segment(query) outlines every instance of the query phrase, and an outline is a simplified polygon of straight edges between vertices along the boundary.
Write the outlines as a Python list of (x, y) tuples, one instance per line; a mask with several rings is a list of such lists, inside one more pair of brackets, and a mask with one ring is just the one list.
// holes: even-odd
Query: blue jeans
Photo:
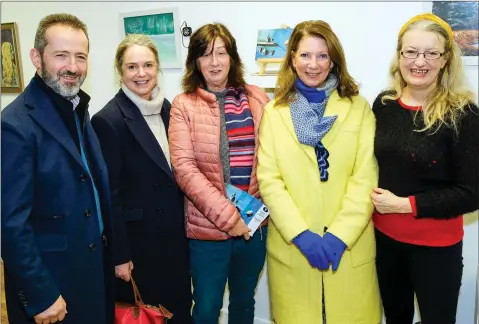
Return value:
[(190, 267), (193, 284), (193, 296), (194, 304), (192, 317), (194, 324), (217, 324), (222, 306), (226, 282), (228, 281), (229, 291), (228, 324), (252, 324), (254, 320), (254, 296), (259, 276), (265, 263), (267, 226), (263, 226), (261, 235), (260, 229), (247, 241), (240, 237), (222, 241), (207, 241), (191, 239), (189, 244), (190, 248)]

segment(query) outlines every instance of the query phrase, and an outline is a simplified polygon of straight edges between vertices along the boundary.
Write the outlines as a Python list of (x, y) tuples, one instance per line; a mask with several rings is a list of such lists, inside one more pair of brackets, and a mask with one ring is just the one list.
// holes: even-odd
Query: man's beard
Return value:
[[(78, 93), (85, 79), (85, 76), (81, 76), (76, 73), (73, 73), (67, 70), (63, 70), (55, 76), (47, 72), (44, 62), (42, 60), (42, 78), (47, 85), (51, 88), (57, 93), (63, 97), (69, 100), (73, 99)], [(69, 83), (66, 85), (62, 85), (60, 79), (63, 76), (69, 76), (78, 77), (77, 83)]]

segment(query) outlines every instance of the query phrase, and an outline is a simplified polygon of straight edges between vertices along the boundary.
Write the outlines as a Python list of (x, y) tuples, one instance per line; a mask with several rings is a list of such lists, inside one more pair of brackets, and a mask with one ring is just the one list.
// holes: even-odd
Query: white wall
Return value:
[[(301, 21), (311, 19), (321, 19), (329, 22), (343, 44), (350, 73), (361, 85), (361, 94), (366, 97), (371, 104), (377, 94), (387, 86), (387, 72), (394, 50), (397, 33), (404, 22), (414, 15), (422, 12), (424, 8), (422, 2), (311, 2), (299, 3), (285, 2), (249, 3), (229, 2), (178, 2), (174, 3), (132, 2), (28, 2), (1, 2), (2, 22), (17, 22), (18, 28), (24, 77), (26, 85), (35, 72), (29, 58), (29, 51), (33, 44), (35, 31), (40, 19), (49, 13), (66, 12), (76, 15), (88, 25), (91, 49), (89, 63), (89, 74), (83, 88), (92, 98), (89, 111), (93, 114), (102, 108), (114, 95), (118, 89), (113, 67), (113, 59), (116, 48), (121, 39), (119, 13), (139, 11), (175, 5), (178, 9), (179, 17), (178, 26), (185, 20), (194, 30), (206, 23), (218, 21), (227, 25), (237, 40), (239, 52), (245, 64), (248, 82), (265, 87), (274, 87), (274, 78), (250, 76), (259, 69), (254, 60), (257, 30), (263, 28), (276, 28), (283, 24), (293, 26)], [(477, 216), (467, 217), (464, 242), (464, 275), (458, 311), (458, 323), (463, 324), (473, 323), (478, 251)], [(257, 323), (267, 323), (270, 317), (266, 275), (262, 275), (256, 297), (257, 302), (256, 309)], [(166, 98), (171, 101), (175, 95), (181, 92), (180, 85), (182, 69), (163, 70), (162, 83)], [(478, 81), (478, 66), (468, 66), (465, 71), (471, 86), (477, 93)], [(3, 108), (17, 96), (12, 94), (1, 94), (1, 107)], [(186, 49), (182, 48), (183, 62), (186, 57)], [(227, 305), (227, 293), (224, 304)], [(227, 320), (223, 315), (223, 324)]]

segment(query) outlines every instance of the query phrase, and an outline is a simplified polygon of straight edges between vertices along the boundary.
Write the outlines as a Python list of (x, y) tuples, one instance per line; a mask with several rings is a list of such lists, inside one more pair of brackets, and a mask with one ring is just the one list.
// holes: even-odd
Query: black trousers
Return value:
[(377, 254), (376, 261), (379, 286), (387, 324), (411, 324), (414, 316), (414, 292), (416, 295), (422, 324), (455, 324), (458, 298), (463, 273), (462, 242), (446, 247), (431, 247), (408, 244), (397, 241), (376, 230), (376, 238)]

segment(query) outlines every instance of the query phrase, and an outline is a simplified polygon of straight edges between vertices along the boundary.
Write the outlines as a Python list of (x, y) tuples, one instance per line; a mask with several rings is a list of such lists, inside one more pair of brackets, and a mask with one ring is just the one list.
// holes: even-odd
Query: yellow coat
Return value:
[[(329, 152), (329, 181), (321, 182), (314, 148), (298, 142), (288, 106), (274, 107), (274, 100), (266, 106), (260, 127), (257, 176), (261, 196), (271, 212), (267, 246), (267, 259), (270, 295), (273, 318), (277, 324), (322, 324), (322, 287), (324, 283), (327, 324), (376, 324), (381, 322), (381, 306), (375, 266), (375, 240), (371, 218), (373, 207), (370, 196), (373, 187), (377, 185), (378, 172), (374, 152), (375, 119), (367, 100), (359, 96), (354, 96), (352, 102), (346, 98), (342, 99), (335, 90), (329, 97), (324, 116), (339, 115), (334, 124), (321, 141)], [(324, 228), (345, 242), (348, 248), (343, 255), (339, 268), (334, 274), (331, 269), (323, 271), (311, 267), (306, 258), (291, 241), (306, 228), (323, 236)]]

